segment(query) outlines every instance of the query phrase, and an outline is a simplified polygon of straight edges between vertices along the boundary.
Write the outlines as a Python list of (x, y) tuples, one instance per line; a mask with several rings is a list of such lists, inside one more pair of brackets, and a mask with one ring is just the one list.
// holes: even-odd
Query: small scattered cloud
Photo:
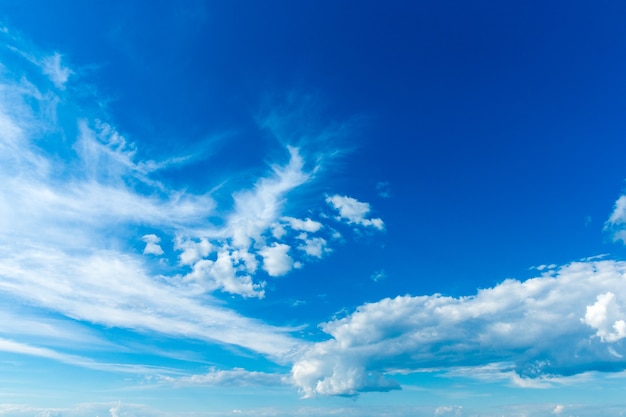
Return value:
[(461, 416), (463, 411), (463, 407), (461, 406), (440, 406), (435, 409), (434, 414), (436, 416)]
[(371, 280), (375, 282), (379, 282), (384, 280), (387, 278), (387, 274), (385, 270), (383, 269), (376, 271), (370, 276)]
[(543, 271), (548, 271), (557, 268), (557, 265), (555, 264), (541, 264), (541, 265), (530, 267), (532, 268), (528, 268), (532, 270)]
[(294, 266), (294, 260), (290, 257), (288, 253), (291, 249), (289, 245), (274, 243), (273, 245), (263, 248), (259, 252), (263, 259), (263, 268), (269, 275), (274, 277), (283, 275), (289, 272)]
[(292, 229), (298, 231), (303, 231), (307, 232), (314, 233), (318, 231), (323, 227), (322, 223), (307, 218), (303, 220), (291, 217), (283, 217), (282, 220), (287, 222)]
[(381, 181), (376, 184), (376, 189), (379, 197), (384, 198), (390, 198), (391, 196), (391, 186), (389, 182), (385, 181)]
[(328, 248), (328, 243), (326, 239), (320, 237), (316, 237), (310, 238), (305, 234), (299, 238), (304, 242), (298, 246), (298, 249), (305, 252), (309, 256), (316, 258), (322, 258), (324, 254), (332, 252), (332, 249)]
[(558, 415), (559, 415), (564, 411), (565, 407), (562, 405), (556, 405), (552, 411), (553, 414)]
[(164, 252), (159, 243), (162, 240), (154, 234), (147, 234), (142, 237), (142, 239), (146, 244), (146, 245), (143, 251), (144, 254), (149, 254), (158, 256), (163, 254)]
[(121, 406), (121, 404), (119, 404), (115, 406), (110, 408), (109, 411), (111, 417), (119, 417), (119, 413)]
[(384, 228), (384, 222), (379, 218), (367, 218), (367, 216), (371, 210), (369, 203), (361, 202), (351, 197), (338, 195), (334, 195), (326, 197), (326, 202), (339, 212), (337, 219), (346, 221), (350, 224), (355, 224), (367, 227), (372, 227), (381, 230)]

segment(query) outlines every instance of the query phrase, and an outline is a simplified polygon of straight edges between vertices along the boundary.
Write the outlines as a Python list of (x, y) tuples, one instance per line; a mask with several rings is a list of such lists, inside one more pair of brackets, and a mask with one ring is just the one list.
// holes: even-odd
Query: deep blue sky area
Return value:
[[(571, 416), (620, 415), (626, 367), (626, 229), (626, 3), (619, 1), (250, 1), (154, 1), (4, 0), (0, 10), (0, 415), (147, 417), (258, 415), (277, 416)], [(56, 388), (49, 388), (54, 375), (63, 375)]]

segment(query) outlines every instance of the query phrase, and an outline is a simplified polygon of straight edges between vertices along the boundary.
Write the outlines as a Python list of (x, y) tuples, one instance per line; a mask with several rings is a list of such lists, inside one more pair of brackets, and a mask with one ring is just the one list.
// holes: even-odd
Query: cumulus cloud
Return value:
[[(267, 284), (256, 276), (262, 268), (270, 277), (282, 276), (313, 258), (332, 252), (328, 242), (338, 234), (320, 218), (293, 216), (286, 208), (290, 193), (313, 180), (323, 156), (318, 151), (312, 159), (299, 147), (285, 145), (285, 157), (245, 187), (228, 192), (233, 202), (217, 202), (210, 192), (198, 193), (172, 188), (159, 172), (173, 163), (182, 164), (186, 159), (142, 160), (139, 147), (107, 120), (78, 112), (71, 95), (80, 89), (60, 54), (28, 54), (17, 48), (12, 49), (42, 72), (54, 85), (13, 74), (8, 67), (0, 76), (0, 230), (0, 294), (45, 311), (52, 311), (68, 322), (78, 322), (237, 346), (263, 355), (282, 364), (288, 363), (308, 344), (291, 336), (292, 329), (277, 327), (244, 316), (224, 306), (213, 294), (219, 291), (248, 298), (264, 298)], [(38, 345), (1, 338), (0, 350), (41, 357), (92, 369), (130, 372), (128, 367), (105, 364)], [(382, 229), (382, 220), (368, 217), (369, 205), (344, 196), (328, 197), (344, 220), (357, 225)], [(277, 382), (275, 376), (234, 369), (230, 371), (213, 371), (193, 381), (220, 384), (235, 380)], [(357, 385), (378, 389), (385, 384), (381, 375), (366, 373), (354, 377)], [(31, 325), (30, 329), (44, 336), (50, 329)], [(139, 239), (145, 243), (143, 250), (130, 243)], [(88, 337), (76, 331), (74, 337), (86, 341)], [(328, 386), (327, 392), (339, 391), (336, 387)], [(91, 335), (94, 344), (104, 343)], [(158, 261), (142, 254), (162, 257)], [(398, 386), (389, 381), (389, 390)]]
[(572, 263), (523, 282), (509, 279), (494, 287), (480, 290), (473, 296), (449, 297), (436, 294), (429, 296), (402, 296), (360, 306), (350, 316), (325, 323), (320, 328), (332, 338), (311, 346), (292, 368), (293, 379), (306, 397), (319, 394), (352, 395), (362, 391), (387, 390), (398, 387), (387, 377), (395, 373), (437, 369), (443, 370), (463, 367), (467, 369), (482, 368), (482, 374), (487, 375), (485, 367), (492, 366), (489, 371), (495, 380), (505, 375), (514, 383), (531, 386), (533, 381), (573, 375), (591, 371), (621, 371), (626, 369), (621, 342), (623, 335), (624, 308), (626, 304), (626, 262), (606, 260)]
[(596, 334), (602, 341), (613, 342), (617, 341), (626, 337), (626, 323), (624, 320), (626, 316), (621, 309), (619, 304), (615, 301), (615, 295), (610, 291), (606, 293), (598, 295), (596, 301), (593, 305), (587, 306), (585, 315), (582, 321), (591, 327), (597, 330)]
[(147, 234), (142, 237), (143, 241), (147, 244), (146, 245), (143, 252), (144, 254), (161, 255), (164, 253), (159, 243), (161, 239), (154, 234)]
[(220, 250), (217, 254), (216, 260), (202, 259), (198, 261), (194, 264), (191, 272), (185, 276), (185, 280), (191, 280), (200, 284), (204, 290), (211, 290), (220, 289), (233, 294), (237, 294), (247, 297), (255, 297), (262, 298), (264, 295), (264, 283), (254, 283), (251, 277), (243, 271), (247, 268), (236, 265), (238, 253), (225, 250)]
[(303, 220), (287, 216), (282, 218), (283, 221), (287, 222), (292, 229), (298, 231), (302, 231), (314, 233), (320, 230), (323, 225), (319, 222), (307, 218)]
[(318, 237), (309, 238), (307, 234), (302, 234), (299, 238), (304, 242), (298, 246), (298, 249), (304, 251), (308, 255), (312, 257), (318, 258), (322, 258), (323, 255), (332, 251), (333, 250), (327, 247), (328, 242), (324, 238)]
[(177, 236), (174, 241), (174, 245), (175, 249), (181, 251), (179, 255), (180, 263), (183, 265), (191, 265), (204, 258), (214, 251), (213, 245), (205, 238), (202, 238), (197, 241), (191, 239), (187, 239), (181, 236)]
[(367, 218), (366, 216), (370, 213), (371, 209), (369, 204), (347, 196), (334, 195), (326, 197), (326, 202), (339, 212), (338, 220), (346, 220), (349, 224), (355, 224), (368, 227), (373, 227), (380, 230), (384, 229), (384, 222), (379, 218)]
[(259, 251), (260, 254), (263, 258), (263, 269), (271, 276), (280, 276), (285, 274), (291, 270), (294, 266), (294, 262), (288, 253), (291, 249), (289, 245), (275, 243), (272, 245), (264, 248)]

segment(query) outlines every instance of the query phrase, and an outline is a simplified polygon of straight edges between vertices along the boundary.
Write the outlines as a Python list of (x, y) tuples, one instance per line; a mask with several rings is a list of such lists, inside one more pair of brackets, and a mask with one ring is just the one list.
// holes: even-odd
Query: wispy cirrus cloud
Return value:
[(270, 373), (254, 371), (250, 371), (240, 368), (225, 370), (211, 368), (208, 372), (201, 374), (197, 374), (186, 376), (162, 376), (161, 379), (166, 382), (175, 386), (197, 385), (226, 387), (233, 386), (272, 386), (289, 384), (289, 376), (276, 373)]
[(0, 338), (0, 351), (10, 353), (16, 353), (21, 355), (37, 357), (49, 359), (71, 365), (94, 370), (111, 372), (124, 373), (145, 374), (159, 372), (176, 372), (162, 367), (152, 367), (134, 364), (120, 364), (99, 362), (83, 356), (64, 353), (50, 348), (40, 347), (7, 339)]
[[(103, 117), (80, 112), (80, 106), (73, 105), (74, 95), (81, 88), (61, 53), (41, 54), (19, 45), (19, 40), (12, 37), (9, 51), (22, 58), (19, 65), (31, 65), (28, 71), (6, 69), (0, 76), (0, 208), (0, 292), (37, 308), (53, 312), (73, 321), (243, 347), (285, 365), (306, 343), (290, 335), (293, 329), (270, 325), (235, 312), (218, 299), (216, 292), (260, 298), (265, 296), (266, 279), (283, 275), (331, 252), (333, 230), (325, 224), (328, 217), (311, 215), (301, 219), (287, 211), (287, 201), (292, 192), (313, 182), (320, 170), (323, 152), (310, 153), (284, 141), (283, 160), (267, 166), (265, 174), (251, 180), (248, 187), (231, 190), (232, 207), (219, 206), (210, 191), (197, 193), (173, 188), (166, 181), (166, 175), (152, 175), (173, 163), (183, 164), (186, 159), (141, 160), (137, 145)], [(26, 342), (21, 351), (62, 361), (69, 354)], [(76, 366), (89, 365), (90, 361), (70, 360)], [(272, 113), (274, 125), (278, 115)]]

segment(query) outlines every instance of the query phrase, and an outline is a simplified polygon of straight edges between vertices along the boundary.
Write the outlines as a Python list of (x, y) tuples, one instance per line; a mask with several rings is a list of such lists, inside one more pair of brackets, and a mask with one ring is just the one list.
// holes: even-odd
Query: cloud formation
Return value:
[(236, 368), (229, 370), (219, 370), (215, 368), (211, 368), (207, 373), (180, 377), (162, 376), (163, 380), (176, 386), (191, 385), (200, 385), (221, 387), (238, 386), (262, 386), (283, 385), (288, 383), (288, 377), (285, 375), (253, 371), (249, 371), (241, 368)]
[(620, 241), (626, 245), (626, 195), (621, 195), (615, 203), (613, 211), (609, 218), (605, 223), (604, 229), (610, 233), (614, 241)]
[(367, 216), (371, 210), (369, 203), (361, 202), (351, 197), (338, 195), (335, 195), (326, 197), (326, 202), (339, 212), (337, 219), (346, 221), (350, 224), (355, 224), (367, 227), (372, 227), (381, 230), (384, 228), (384, 222), (379, 218), (367, 218)]
[(324, 395), (354, 395), (360, 392), (373, 390), (384, 391), (399, 387), (387, 375), (428, 370), (481, 369), (481, 375), (500, 380), (504, 374), (514, 384), (532, 386), (532, 381), (542, 381), (594, 371), (618, 372), (626, 369), (625, 351), (621, 340), (626, 336), (624, 322), (626, 318), (626, 262), (606, 260), (571, 263), (524, 282), (509, 279), (494, 287), (480, 290), (476, 295), (456, 298), (437, 294), (429, 296), (401, 296), (363, 305), (347, 317), (325, 323), (320, 328), (332, 338), (311, 346), (292, 368), (293, 379), (305, 396)]
[[(19, 47), (19, 39), (12, 38), (13, 46), (7, 49), (20, 63), (15, 74), (8, 65), (0, 76), (0, 233), (0, 294), (41, 309), (58, 313), (70, 322), (77, 320), (87, 323), (242, 347), (285, 364), (307, 343), (290, 336), (290, 329), (273, 326), (244, 316), (226, 307), (217, 297), (219, 292), (250, 298), (265, 297), (266, 279), (281, 276), (329, 253), (335, 231), (324, 223), (328, 220), (322, 209), (308, 211), (309, 217), (299, 218), (286, 210), (289, 193), (313, 181), (324, 156), (318, 151), (312, 159), (300, 148), (284, 143), (284, 160), (266, 166), (265, 173), (241, 188), (229, 190), (231, 203), (217, 202), (209, 191), (196, 193), (174, 188), (155, 174), (175, 164), (184, 170), (185, 156), (161, 160), (141, 160), (137, 146), (96, 110), (81, 112), (82, 104), (90, 94), (82, 91), (60, 53), (44, 54)], [(59, 360), (70, 358), (77, 366), (91, 366), (89, 361), (43, 347), (23, 344), (22, 352)], [(383, 227), (381, 219), (365, 219), (370, 205), (354, 201), (361, 215), (346, 205), (342, 210), (363, 226)], [(8, 348), (21, 341), (5, 340), (3, 347)], [(81, 106), (75, 105), (75, 94), (81, 95)], [(20, 70), (25, 63), (29, 70)]]
[(160, 238), (154, 234), (146, 234), (142, 238), (146, 245), (143, 251), (144, 254), (150, 254), (158, 256), (164, 254), (163, 249), (159, 246)]

